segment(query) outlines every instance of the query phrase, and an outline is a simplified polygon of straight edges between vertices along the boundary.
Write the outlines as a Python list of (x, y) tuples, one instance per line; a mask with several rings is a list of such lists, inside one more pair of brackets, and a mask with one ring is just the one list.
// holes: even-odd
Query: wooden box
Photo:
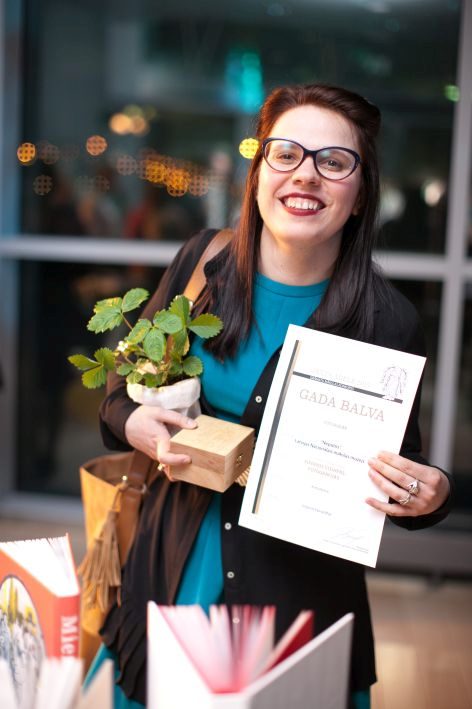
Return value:
[(194, 429), (182, 429), (172, 437), (170, 450), (174, 453), (187, 453), (193, 461), (188, 465), (172, 467), (171, 474), (174, 479), (192, 483), (221, 492), (225, 491), (250, 465), (252, 458), (254, 446), (254, 429), (244, 426), (204, 415), (200, 415), (197, 419), (198, 427)]

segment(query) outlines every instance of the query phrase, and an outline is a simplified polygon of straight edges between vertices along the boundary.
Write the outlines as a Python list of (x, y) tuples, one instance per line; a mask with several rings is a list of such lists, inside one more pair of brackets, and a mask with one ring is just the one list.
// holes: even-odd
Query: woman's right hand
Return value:
[(140, 405), (127, 419), (125, 425), (125, 435), (128, 442), (132, 447), (144, 453), (151, 458), (162, 464), (164, 472), (171, 480), (169, 466), (185, 465), (191, 462), (191, 458), (184, 454), (174, 454), (170, 452), (170, 434), (166, 424), (180, 428), (192, 429), (198, 426), (194, 420), (172, 410), (152, 406)]

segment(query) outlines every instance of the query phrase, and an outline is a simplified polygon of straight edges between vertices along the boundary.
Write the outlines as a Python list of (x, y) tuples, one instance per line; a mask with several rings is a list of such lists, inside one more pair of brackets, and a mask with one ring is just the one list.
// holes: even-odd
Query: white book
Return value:
[(105, 660), (97, 672), (87, 690), (83, 692), (81, 688), (83, 675), (83, 662), (80, 658), (65, 657), (61, 658), (47, 658), (42, 661), (39, 680), (36, 687), (26, 694), (15, 691), (9, 665), (4, 659), (0, 657), (0, 709), (113, 709), (113, 674), (114, 668), (112, 660)]
[[(346, 709), (347, 699), (353, 614), (348, 614), (239, 691), (232, 693), (213, 693), (198, 666), (197, 660), (189, 651), (189, 645), (182, 640), (181, 627), (177, 633), (166, 617), (165, 609), (152, 602), (148, 603), (148, 664), (147, 709), (262, 709), (342, 709)], [(200, 657), (205, 658), (207, 651), (205, 637), (193, 638)], [(193, 627), (188, 633), (194, 633)]]

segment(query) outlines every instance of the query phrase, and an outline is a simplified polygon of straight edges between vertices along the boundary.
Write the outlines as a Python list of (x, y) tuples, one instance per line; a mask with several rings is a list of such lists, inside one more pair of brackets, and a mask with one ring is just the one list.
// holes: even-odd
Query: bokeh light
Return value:
[(59, 147), (55, 145), (46, 140), (38, 142), (38, 157), (44, 164), (49, 165), (55, 164), (59, 160), (60, 156), (60, 152)]
[(111, 131), (119, 135), (126, 135), (130, 134), (140, 136), (147, 134), (150, 128), (149, 124), (149, 120), (156, 115), (155, 109), (151, 107), (144, 109), (135, 104), (130, 104), (120, 111), (112, 115), (109, 120), (108, 124)]
[(247, 138), (242, 140), (239, 146), (239, 151), (242, 156), (247, 159), (252, 159), (257, 152), (259, 145), (259, 141), (254, 138)]
[(102, 175), (96, 175), (92, 180), (93, 190), (99, 192), (106, 192), (110, 190), (110, 180), (106, 176)]
[(447, 99), (453, 102), (458, 102), (460, 99), (460, 90), (458, 86), (453, 84), (449, 84), (444, 87), (444, 94)]
[(124, 175), (130, 175), (136, 173), (137, 167), (137, 162), (135, 158), (130, 155), (124, 154), (118, 156), (116, 162), (116, 169), (119, 174)]
[(208, 177), (201, 173), (193, 174), (190, 180), (188, 190), (191, 195), (199, 197), (204, 196), (208, 192), (209, 186), (209, 182)]
[(87, 139), (86, 144), (86, 149), (89, 154), (93, 156), (98, 156), (105, 152), (108, 146), (106, 139), (102, 136), (98, 135), (92, 135)]
[(131, 129), (132, 123), (132, 119), (128, 116), (123, 113), (116, 113), (111, 116), (108, 124), (111, 131), (119, 135), (124, 135), (129, 134)]
[(33, 143), (25, 142), (20, 144), (17, 150), (17, 155), (19, 162), (23, 165), (31, 165), (35, 161), (37, 153), (36, 147)]
[(168, 161), (165, 161), (154, 159), (149, 158), (144, 161), (145, 166), (145, 170), (144, 179), (154, 184), (165, 184), (167, 176), (168, 170)]
[(36, 194), (40, 196), (43, 196), (47, 194), (52, 190), (53, 186), (53, 181), (51, 176), (41, 174), (36, 177), (33, 182), (33, 189)]

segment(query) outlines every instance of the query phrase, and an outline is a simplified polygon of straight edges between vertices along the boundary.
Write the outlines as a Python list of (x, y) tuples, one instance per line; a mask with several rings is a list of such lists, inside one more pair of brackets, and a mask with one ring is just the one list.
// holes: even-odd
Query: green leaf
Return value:
[(108, 307), (101, 309), (92, 317), (87, 326), (88, 330), (98, 333), (113, 329), (123, 323), (123, 317), (120, 308), (114, 306), (112, 307)]
[(107, 372), (105, 368), (101, 365), (89, 370), (82, 375), (82, 382), (84, 386), (90, 389), (98, 388), (106, 383), (107, 376)]
[(187, 326), (189, 321), (190, 313), (190, 302), (187, 296), (179, 295), (175, 297), (170, 305), (168, 311), (180, 317), (183, 326)]
[(141, 382), (143, 378), (143, 374), (142, 373), (137, 371), (132, 371), (126, 378), (126, 382), (132, 384), (139, 383)]
[(155, 314), (153, 322), (155, 326), (160, 328), (164, 332), (168, 334), (172, 334), (177, 332), (181, 330), (183, 325), (181, 318), (177, 315), (163, 310)]
[(185, 374), (190, 377), (199, 376), (203, 371), (203, 365), (201, 359), (195, 356), (188, 356), (182, 363), (183, 369)]
[(148, 333), (144, 339), (143, 346), (144, 351), (149, 358), (155, 362), (159, 362), (163, 359), (166, 347), (166, 340), (164, 334), (153, 327)]
[(151, 322), (147, 319), (139, 319), (131, 330), (128, 335), (125, 339), (125, 341), (133, 344), (137, 344), (141, 342), (149, 331), (152, 326)]
[(146, 387), (150, 387), (151, 388), (159, 386), (161, 379), (162, 378), (158, 375), (149, 373), (145, 373), (144, 376), (144, 383)]
[(81, 371), (86, 371), (96, 366), (97, 362), (85, 356), (80, 354), (76, 354), (68, 357), (68, 360)]
[(122, 376), (126, 376), (133, 371), (134, 371), (135, 367), (134, 365), (126, 362), (120, 365), (116, 370), (118, 374)]
[(122, 312), (128, 312), (135, 309), (141, 305), (149, 296), (149, 292), (147, 290), (140, 288), (135, 288), (130, 290), (124, 295), (122, 305)]
[(97, 313), (102, 311), (102, 310), (110, 308), (110, 307), (121, 310), (122, 302), (122, 297), (114, 297), (112, 298), (108, 298), (97, 302), (94, 307), (94, 312)]
[(212, 314), (203, 314), (192, 320), (188, 327), (190, 330), (200, 337), (204, 339), (212, 337), (216, 335), (221, 331), (223, 324), (220, 318)]
[(110, 349), (105, 347), (97, 350), (94, 354), (94, 356), (98, 362), (104, 366), (107, 371), (113, 371), (115, 368), (115, 358), (113, 353)]
[(184, 329), (176, 333), (171, 336), (171, 356), (180, 358), (186, 355), (189, 350), (190, 346), (189, 337), (188, 339), (187, 331)]
[(174, 360), (171, 364), (168, 370), (169, 379), (170, 378), (176, 378), (182, 375), (183, 371), (183, 366), (181, 362), (179, 361)]

